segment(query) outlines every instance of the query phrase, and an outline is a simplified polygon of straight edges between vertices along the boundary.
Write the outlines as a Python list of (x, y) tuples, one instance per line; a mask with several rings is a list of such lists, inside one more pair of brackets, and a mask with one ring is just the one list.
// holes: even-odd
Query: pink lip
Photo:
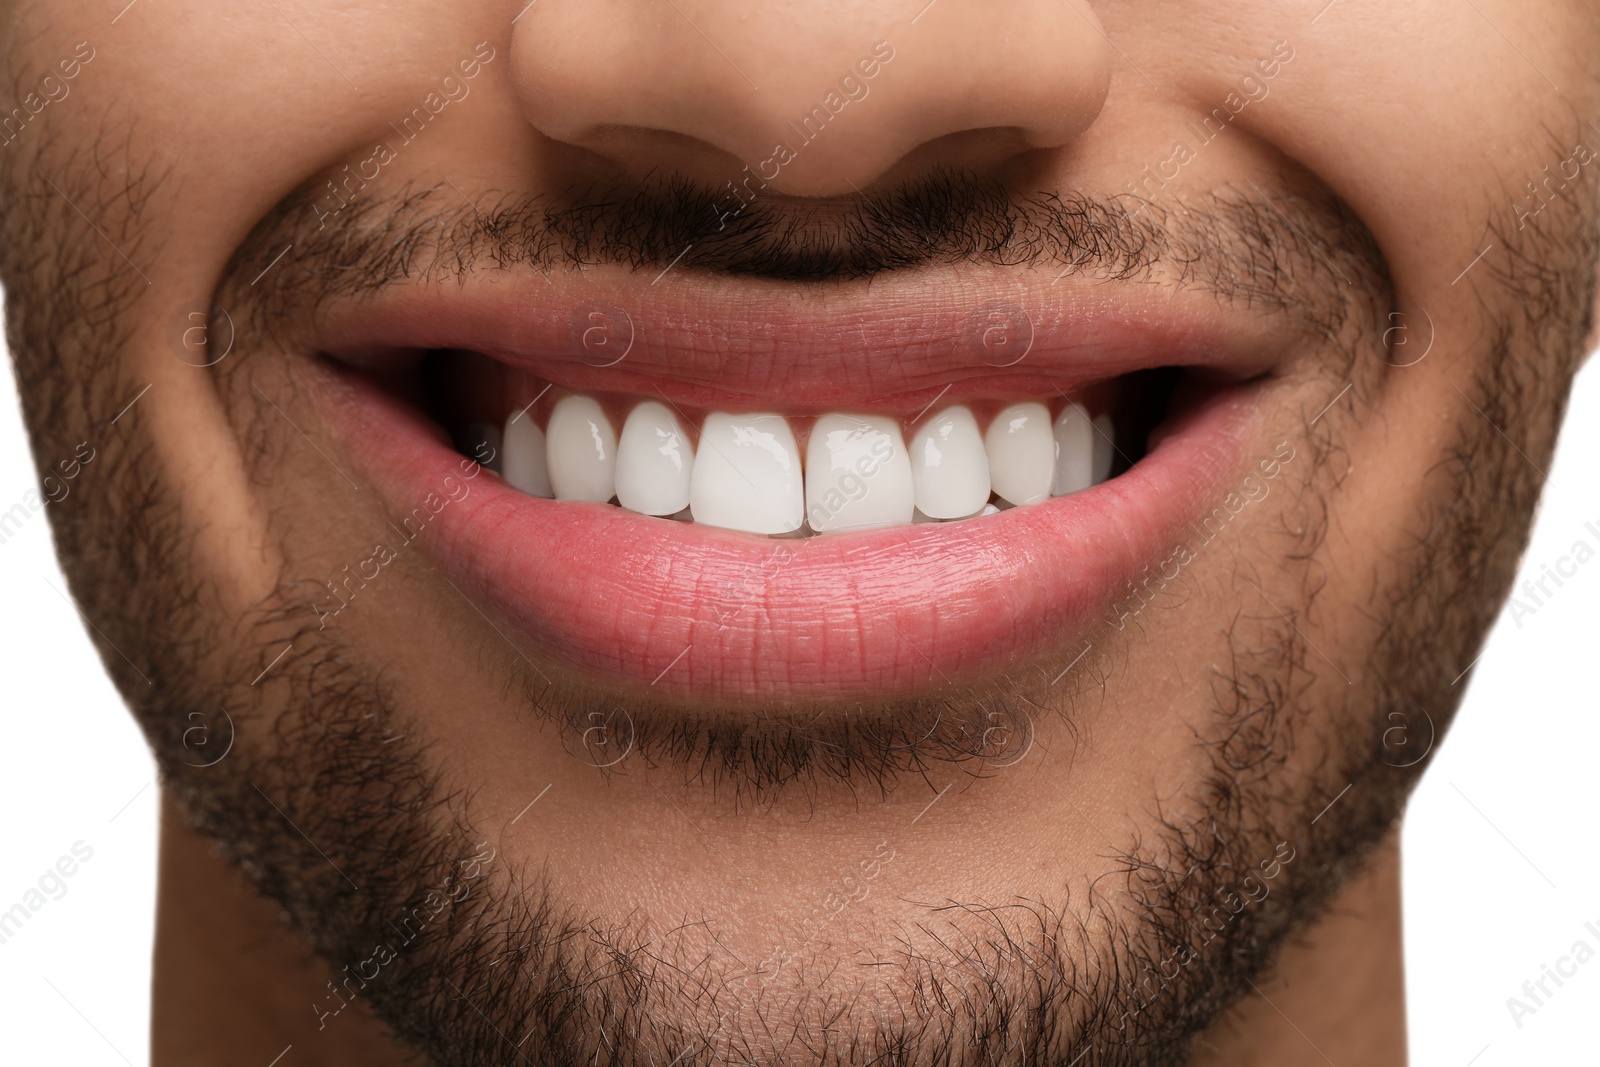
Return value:
[[(344, 447), (394, 516), (437, 506), (416, 544), (528, 653), (596, 681), (678, 700), (797, 702), (901, 697), (1031, 664), (1065, 666), (1081, 651), (1119, 592), (1177, 541), (1236, 473), (1257, 410), (1250, 387), (1225, 390), (1176, 425), (1134, 469), (1093, 489), (982, 519), (795, 540), (772, 540), (637, 515), (613, 506), (542, 501), (511, 489), (486, 468), (465, 478), (467, 463), (425, 418), (357, 375), (339, 375), (336, 426)], [(553, 315), (497, 333), (527, 308), (517, 301), (476, 301), (448, 292), (450, 306), (411, 302), (411, 311), (357, 319), (335, 331), (343, 348), (459, 346), (484, 351), (576, 387), (589, 385), (583, 363), (551, 343)], [(728, 356), (734, 389), (718, 386), (692, 354), (668, 366), (662, 349), (636, 339), (636, 374), (689, 400), (767, 393), (770, 376), (754, 376), (751, 357)], [(1063, 346), (1041, 356), (1042, 381), (1084, 380), (1183, 360), (1147, 345), (1149, 328), (1115, 330), (1102, 323), (1087, 332), (1104, 342), (1097, 355), (1061, 371)], [(887, 395), (916, 396), (954, 366), (928, 347), (888, 377)], [(819, 378), (833, 351), (811, 340), (804, 359), (780, 361), (804, 380), (789, 392), (821, 405), (839, 388)], [(594, 371), (609, 389), (627, 390), (629, 381), (615, 367)], [(1232, 351), (1232, 368), (1250, 365), (1250, 358), (1217, 344), (1206, 351)], [(1191, 324), (1165, 331), (1195, 338), (1205, 333)]]
[(935, 399), (1044, 397), (1143, 369), (1165, 366), (1211, 367), (1238, 381), (1271, 369), (1299, 338), (1279, 323), (1227, 310), (1210, 294), (1145, 285), (1097, 285), (1070, 278), (1018, 286), (1014, 280), (940, 270), (936, 284), (917, 272), (842, 287), (807, 289), (767, 282), (684, 277), (670, 290), (658, 290), (630, 275), (599, 274), (547, 282), (522, 276), (500, 282), (418, 287), (331, 311), (320, 319), (316, 347), (346, 364), (382, 366), (393, 349), (466, 348), (574, 390), (660, 395), (688, 410), (777, 409), (790, 414), (871, 407), (913, 414)]

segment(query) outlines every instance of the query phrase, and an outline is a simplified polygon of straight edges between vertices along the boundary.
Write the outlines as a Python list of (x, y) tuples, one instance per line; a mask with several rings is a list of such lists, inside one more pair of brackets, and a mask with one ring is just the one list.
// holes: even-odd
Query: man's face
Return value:
[[(972, 3), (427, 3), (99, 4), (5, 4), (4, 269), (11, 339), (41, 472), (83, 482), (51, 515), (75, 592), (188, 817), (224, 847), (401, 1037), (441, 1062), (613, 1062), (1173, 1062), (1393, 822), (1418, 767), (1395, 724), (1447, 720), (1515, 562), (1589, 322), (1595, 244), (1597, 18), (1584, 3)], [(236, 735), (224, 759), (194, 742), (221, 709)]]

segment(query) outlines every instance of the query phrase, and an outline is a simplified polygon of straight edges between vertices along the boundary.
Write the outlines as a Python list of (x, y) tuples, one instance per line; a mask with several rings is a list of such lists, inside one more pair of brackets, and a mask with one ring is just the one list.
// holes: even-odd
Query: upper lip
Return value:
[(403, 287), (324, 311), (313, 345), (320, 353), (349, 364), (381, 366), (394, 350), (467, 349), (568, 388), (662, 396), (688, 409), (773, 407), (796, 414), (852, 407), (877, 407), (911, 414), (936, 400), (1054, 395), (1128, 373), (1163, 366), (1206, 368), (1229, 380), (1250, 379), (1276, 365), (1304, 337), (1286, 321), (1229, 308), (1205, 291), (1038, 275), (1019, 283), (1014, 274), (927, 268), (865, 282), (798, 288), (790, 284), (721, 279), (689, 274), (652, 283), (636, 273), (600, 271), (570, 279), (513, 273), (451, 286)]

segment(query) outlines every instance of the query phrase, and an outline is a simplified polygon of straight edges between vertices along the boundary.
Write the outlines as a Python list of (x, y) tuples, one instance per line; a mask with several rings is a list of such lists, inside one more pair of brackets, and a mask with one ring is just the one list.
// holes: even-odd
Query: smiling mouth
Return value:
[(574, 347), (569, 307), (594, 301), (594, 284), (570, 299), (541, 281), (421, 291), (336, 312), (318, 339), (341, 445), (405, 532), (423, 504), (458, 486), (416, 544), (542, 675), (562, 674), (619, 700), (765, 708), (915, 699), (998, 676), (1056, 679), (1100, 638), (1111, 603), (1219, 500), (1238, 467), (1284, 338), (1255, 324), (1223, 322), (1214, 302), (1188, 315), (1164, 293), (1146, 310), (1079, 294), (1033, 315), (1045, 325), (1026, 361), (997, 364), (955, 344), (968, 319), (947, 309), (908, 316), (880, 291), (854, 315), (833, 297), (826, 314), (782, 304), (753, 307), (744, 288), (657, 298), (622, 285), (601, 295), (635, 300), (629, 357), (612, 364)]
[(608, 504), (638, 514), (759, 535), (797, 537), (981, 518), (1089, 489), (1139, 462), (1152, 430), (1160, 427), (1181, 372), (1165, 367), (1045, 399), (948, 398), (949, 390), (914, 414), (890, 409), (793, 414), (773, 410), (691, 411), (659, 394), (655, 398), (570, 391), (472, 352), (430, 352), (418, 361), (412, 392), (464, 456), (480, 459), (513, 488), (534, 497), (573, 503)]

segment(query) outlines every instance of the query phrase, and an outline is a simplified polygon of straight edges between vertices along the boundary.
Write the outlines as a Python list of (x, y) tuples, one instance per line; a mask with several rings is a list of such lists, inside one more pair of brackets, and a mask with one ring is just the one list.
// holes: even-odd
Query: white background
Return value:
[[(1600, 658), (1600, 559), (1595, 559), (1533, 613), (1514, 621), (1504, 613), (1470, 682), (1467, 699), (1449, 739), (1437, 746), (1407, 819), (1404, 839), (1409, 1008), (1413, 1063), (1419, 1067), (1600, 1063), (1600, 958), (1589, 961), (1518, 1027), (1506, 1003), (1582, 938), (1599, 953), (1600, 922), (1600, 838), (1594, 823), (1600, 732), (1595, 670)], [(146, 1065), (157, 810), (153, 768), (139, 735), (99, 666), (54, 559), (46, 516), (41, 511), (0, 547), (0, 698), (4, 705), (0, 758), (0, 799), (5, 813), (0, 862), (0, 913), (15, 903), (79, 840), (94, 854), (0, 951), (0, 1061), (88, 1066)], [(1600, 364), (1597, 357), (1581, 377), (1523, 573), (1537, 576), (1581, 538), (1600, 550)], [(0, 400), (0, 513), (37, 488), (9, 375)]]

